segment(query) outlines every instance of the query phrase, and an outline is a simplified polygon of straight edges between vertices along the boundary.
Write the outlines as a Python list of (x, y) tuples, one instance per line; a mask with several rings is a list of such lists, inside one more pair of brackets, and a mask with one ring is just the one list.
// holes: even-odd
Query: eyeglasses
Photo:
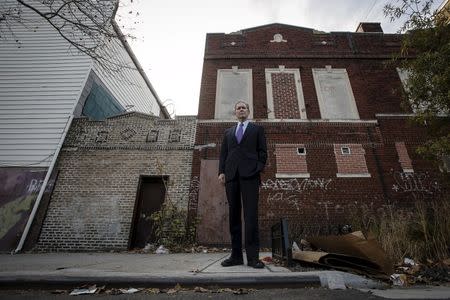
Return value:
[(238, 106), (237, 105), (236, 110), (239, 110), (244, 109), (244, 110), (248, 108), (245, 106)]

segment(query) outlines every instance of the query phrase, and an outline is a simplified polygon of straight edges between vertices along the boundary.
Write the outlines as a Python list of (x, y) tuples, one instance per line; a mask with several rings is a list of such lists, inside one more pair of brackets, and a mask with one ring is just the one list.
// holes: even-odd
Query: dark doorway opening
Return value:
[(164, 201), (166, 191), (164, 181), (168, 180), (168, 176), (160, 177), (141, 176), (140, 179), (135, 206), (132, 226), (130, 243), (129, 248), (131, 249), (140, 248), (144, 248), (147, 243), (151, 243), (155, 241), (153, 226), (153, 222), (150, 217), (155, 212), (159, 211)]

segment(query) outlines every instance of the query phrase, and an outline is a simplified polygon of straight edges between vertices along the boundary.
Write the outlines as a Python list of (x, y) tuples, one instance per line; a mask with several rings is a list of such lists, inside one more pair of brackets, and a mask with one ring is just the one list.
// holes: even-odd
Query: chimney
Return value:
[(356, 32), (361, 33), (383, 33), (383, 31), (381, 27), (381, 23), (374, 23), (364, 22), (360, 22), (356, 30)]

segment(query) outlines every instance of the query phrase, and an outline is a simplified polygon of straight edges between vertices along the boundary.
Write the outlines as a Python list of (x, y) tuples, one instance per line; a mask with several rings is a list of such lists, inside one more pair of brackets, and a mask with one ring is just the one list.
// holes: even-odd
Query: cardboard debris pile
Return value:
[(388, 259), (386, 254), (377, 241), (372, 237), (366, 238), (361, 231), (357, 231), (345, 235), (335, 236), (325, 236), (309, 237), (299, 243), (304, 247), (307, 243), (314, 249), (318, 249), (318, 251), (305, 251), (293, 249), (292, 255), (293, 259), (303, 262), (315, 264), (344, 271), (352, 271), (361, 274), (382, 279), (388, 279), (389, 275), (393, 273), (393, 263)]

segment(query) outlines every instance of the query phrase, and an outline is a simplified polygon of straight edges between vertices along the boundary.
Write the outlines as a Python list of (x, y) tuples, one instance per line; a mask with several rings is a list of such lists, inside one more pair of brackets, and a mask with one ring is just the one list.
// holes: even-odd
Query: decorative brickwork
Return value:
[(399, 162), (404, 172), (413, 172), (413, 169), (412, 162), (408, 154), (408, 151), (404, 142), (396, 142), (395, 145), (395, 147), (397, 151), (399, 159)]
[(298, 101), (296, 89), (295, 80), (294, 74), (282, 73), (272, 73), (272, 85), (274, 106), (275, 114), (275, 118), (280, 119), (300, 119), (300, 113), (298, 105)]
[[(171, 200), (181, 208), (188, 208), (193, 146), (195, 131), (195, 117), (180, 117), (174, 120), (164, 120), (138, 113), (131, 113), (111, 118), (101, 122), (90, 121), (86, 119), (75, 119), (69, 132), (57, 164), (59, 174), (44, 222), (37, 247), (38, 251), (83, 251), (126, 250), (128, 246), (140, 176), (168, 176), (166, 198)], [(97, 132), (108, 133), (108, 139), (98, 143)], [(148, 139), (148, 134), (153, 131), (159, 131), (158, 139)], [(169, 135), (174, 130), (178, 131), (177, 139), (169, 140)], [(78, 132), (86, 132), (85, 140), (78, 141)]]

